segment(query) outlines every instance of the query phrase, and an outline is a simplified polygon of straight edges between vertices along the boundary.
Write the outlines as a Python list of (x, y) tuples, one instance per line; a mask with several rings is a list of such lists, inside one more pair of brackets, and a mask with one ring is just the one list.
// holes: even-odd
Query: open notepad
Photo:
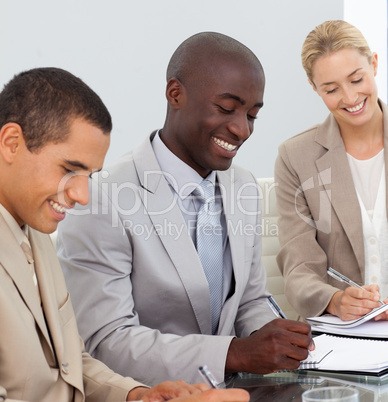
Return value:
[(336, 334), (339, 335), (372, 338), (384, 338), (388, 339), (388, 321), (374, 321), (373, 318), (384, 311), (388, 309), (388, 304), (385, 304), (380, 307), (373, 310), (364, 316), (356, 320), (344, 321), (338, 317), (328, 314), (321, 316), (308, 318), (307, 321), (311, 326), (313, 332)]
[(313, 333), (323, 333), (339, 335), (351, 337), (366, 338), (384, 339), (388, 340), (388, 321), (377, 321), (371, 320), (350, 328), (336, 327), (328, 325), (312, 325), (311, 328)]
[(372, 310), (371, 312), (359, 318), (354, 320), (344, 321), (338, 317), (328, 314), (316, 317), (311, 317), (306, 319), (310, 325), (318, 326), (322, 325), (340, 328), (349, 328), (357, 326), (361, 324), (370, 320), (388, 309), (388, 303), (384, 304), (377, 308)]
[(371, 375), (381, 375), (386, 373), (388, 369), (388, 341), (367, 339), (339, 337), (327, 334), (323, 334), (314, 338), (315, 349), (308, 358), (301, 362), (300, 369), (315, 369), (325, 371), (350, 372), (361, 373)]

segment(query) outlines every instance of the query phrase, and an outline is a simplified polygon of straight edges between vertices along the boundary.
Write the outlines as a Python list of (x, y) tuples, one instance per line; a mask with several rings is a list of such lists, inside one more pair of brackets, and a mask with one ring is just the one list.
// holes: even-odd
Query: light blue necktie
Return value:
[(216, 334), (223, 302), (223, 251), (222, 228), (220, 218), (220, 211), (216, 211), (215, 196), (215, 191), (213, 183), (208, 180), (203, 180), (197, 188), (193, 191), (193, 195), (201, 201), (201, 206), (198, 212), (197, 220), (196, 241), (197, 251), (205, 273), (209, 286), (211, 310), (212, 322), (212, 333)]

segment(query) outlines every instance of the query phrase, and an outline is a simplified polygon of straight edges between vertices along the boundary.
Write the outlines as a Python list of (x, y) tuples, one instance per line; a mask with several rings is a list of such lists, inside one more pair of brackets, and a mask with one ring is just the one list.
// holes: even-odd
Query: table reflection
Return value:
[(263, 402), (274, 402), (278, 401), (283, 402), (291, 401), (296, 402), (302, 401), (302, 393), (306, 390), (313, 388), (339, 385), (352, 387), (358, 389), (360, 397), (360, 402), (388, 402), (388, 375), (381, 377), (361, 375), (347, 374), (328, 373), (317, 371), (304, 371), (279, 372), (267, 375), (256, 375), (244, 373), (240, 373), (229, 379), (226, 383), (226, 387), (236, 387), (246, 389), (250, 394), (250, 401), (254, 402), (258, 401)]

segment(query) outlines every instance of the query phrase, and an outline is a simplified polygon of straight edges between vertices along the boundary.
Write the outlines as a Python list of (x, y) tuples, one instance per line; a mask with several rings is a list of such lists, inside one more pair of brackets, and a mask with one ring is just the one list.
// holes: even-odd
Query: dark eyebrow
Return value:
[[(357, 73), (358, 71), (362, 69), (362, 67), (358, 68), (348, 75), (347, 78), (349, 78), (353, 75)], [(336, 83), (334, 82), (327, 82), (322, 84), (321, 83), (320, 87), (327, 85), (330, 85)]]
[(64, 162), (68, 165), (70, 165), (76, 168), (82, 169), (83, 170), (89, 170), (87, 166), (86, 166), (82, 163), (78, 161), (64, 160)]
[(65, 160), (64, 161), (65, 164), (73, 166), (74, 168), (78, 168), (82, 170), (86, 170), (86, 171), (90, 172), (90, 176), (94, 173), (99, 172), (103, 169), (102, 168), (98, 169), (90, 169), (85, 165), (81, 162), (77, 161)]
[[(237, 101), (242, 105), (244, 106), (246, 103), (247, 102), (238, 96), (234, 95), (230, 93), (224, 93), (217, 96), (221, 97), (219, 98), (228, 99), (233, 99)], [(254, 107), (259, 107), (259, 108), (263, 107), (263, 102), (259, 102), (254, 105)]]

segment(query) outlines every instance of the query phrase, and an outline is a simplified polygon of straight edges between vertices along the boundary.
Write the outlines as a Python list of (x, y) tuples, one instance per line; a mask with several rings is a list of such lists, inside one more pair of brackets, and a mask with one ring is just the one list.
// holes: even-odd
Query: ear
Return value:
[(22, 145), (25, 145), (22, 128), (16, 123), (7, 123), (1, 128), (0, 133), (0, 152), (4, 160), (9, 163), (12, 163)]
[(372, 61), (371, 63), (373, 67), (374, 71), (374, 76), (378, 75), (377, 74), (378, 66), (378, 57), (377, 53), (374, 52), (372, 55)]
[(181, 105), (185, 95), (185, 89), (183, 85), (178, 78), (171, 78), (168, 82), (166, 88), (166, 97), (169, 104), (173, 109), (179, 109)]
[(308, 80), (309, 84), (310, 84), (315, 92), (317, 92), (317, 89), (314, 83), (314, 82), (309, 79)]

